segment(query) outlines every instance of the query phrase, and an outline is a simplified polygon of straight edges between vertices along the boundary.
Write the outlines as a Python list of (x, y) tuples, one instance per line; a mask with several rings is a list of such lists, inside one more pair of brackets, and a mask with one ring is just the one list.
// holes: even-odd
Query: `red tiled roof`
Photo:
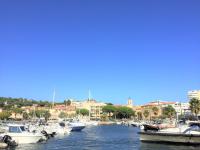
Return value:
[(151, 106), (164, 105), (171, 104), (175, 104), (175, 102), (150, 102), (142, 106)]

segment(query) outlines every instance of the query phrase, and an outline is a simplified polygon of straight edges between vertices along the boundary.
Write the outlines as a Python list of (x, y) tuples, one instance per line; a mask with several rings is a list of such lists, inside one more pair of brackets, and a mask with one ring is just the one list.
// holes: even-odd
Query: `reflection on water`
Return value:
[(21, 145), (12, 150), (67, 150), (109, 150), (114, 150), (118, 149), (119, 150), (123, 149), (128, 150), (173, 150), (177, 149), (184, 150), (195, 150), (200, 149), (200, 147), (186, 146), (179, 146), (173, 145), (159, 144), (145, 143), (141, 143), (139, 140), (139, 135), (137, 134), (138, 130), (137, 128), (124, 126), (120, 126), (114, 125), (116, 126), (103, 126), (89, 127), (85, 128), (82, 132), (73, 132), (69, 135), (67, 136), (63, 136), (52, 138), (46, 142), (44, 143), (33, 144)]

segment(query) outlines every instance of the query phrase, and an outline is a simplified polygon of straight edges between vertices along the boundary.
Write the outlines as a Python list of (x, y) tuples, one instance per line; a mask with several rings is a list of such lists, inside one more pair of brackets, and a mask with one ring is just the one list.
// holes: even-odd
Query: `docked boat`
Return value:
[(71, 129), (71, 131), (80, 131), (85, 128), (85, 124), (80, 122), (70, 122), (69, 124), (68, 122), (68, 125)]
[(5, 135), (10, 136), (17, 144), (21, 144), (36, 143), (40, 141), (41, 138), (42, 140), (43, 135), (40, 133), (33, 133), (26, 130), (24, 125), (13, 124), (9, 124), (11, 125), (8, 125), (8, 131), (6, 131), (6, 132), (2, 134), (2, 136)]
[(72, 129), (73, 128), (68, 127), (64, 122), (59, 122), (61, 123), (54, 124), (54, 126), (53, 127), (57, 135), (63, 135), (70, 134), (70, 133)]
[(130, 124), (134, 127), (140, 127), (141, 124), (137, 122), (131, 122)]
[(194, 126), (194, 125), (192, 126), (185, 126), (173, 128), (168, 128), (160, 130), (155, 128), (153, 128), (153, 130), (149, 128), (148, 130), (144, 130), (140, 132), (139, 131), (140, 136), (140, 140), (144, 142), (164, 143), (175, 143), (191, 145), (200, 145), (200, 129), (198, 126)]

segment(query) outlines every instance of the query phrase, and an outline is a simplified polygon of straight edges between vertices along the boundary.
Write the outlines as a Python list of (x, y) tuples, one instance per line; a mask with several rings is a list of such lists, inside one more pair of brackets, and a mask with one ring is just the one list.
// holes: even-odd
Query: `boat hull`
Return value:
[(72, 126), (71, 128), (73, 129), (70, 131), (80, 131), (86, 127), (84, 126)]
[(43, 137), (41, 136), (25, 136), (27, 135), (20, 136), (12, 134), (7, 134), (10, 136), (11, 136), (12, 139), (18, 144), (24, 144), (35, 143), (39, 142), (39, 140)]
[(200, 145), (200, 135), (193, 134), (189, 134), (173, 133), (167, 133), (151, 132), (139, 132), (140, 136), (140, 140), (144, 142), (165, 143), (175, 143), (196, 145)]

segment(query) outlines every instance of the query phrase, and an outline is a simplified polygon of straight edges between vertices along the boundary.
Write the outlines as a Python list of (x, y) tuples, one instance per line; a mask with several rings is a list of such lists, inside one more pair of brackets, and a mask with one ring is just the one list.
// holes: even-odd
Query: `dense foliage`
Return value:
[(15, 106), (16, 107), (21, 108), (23, 106), (32, 106), (33, 104), (37, 104), (39, 106), (51, 106), (51, 103), (47, 101), (37, 101), (32, 99), (20, 98), (2, 97), (0, 97), (0, 107), (4, 109), (4, 110), (8, 110)]
[(103, 107), (102, 110), (104, 113), (108, 113), (108, 114), (110, 118), (111, 113), (115, 113), (117, 110), (117, 108), (115, 106), (111, 105), (107, 105)]
[(144, 110), (143, 114), (145, 118), (149, 117), (150, 112), (148, 111), (150, 110)]
[(77, 109), (76, 112), (78, 114), (80, 114), (84, 116), (88, 116), (89, 114), (89, 110), (87, 109)]
[(64, 100), (64, 104), (67, 106), (70, 106), (71, 104), (71, 100), (67, 99), (69, 100)]
[(128, 107), (124, 106), (117, 107), (112, 105), (107, 105), (102, 108), (103, 113), (107, 113), (109, 117), (111, 117), (111, 113), (113, 114), (112, 117), (114, 117), (120, 119), (125, 118), (129, 118), (133, 116), (135, 116), (135, 111), (132, 109)]
[(6, 118), (6, 120), (10, 117), (11, 113), (7, 111), (2, 111), (4, 112), (0, 112), (0, 120), (5, 120)]
[(34, 110), (36, 111), (31, 111), (29, 114), (29, 116), (34, 118), (35, 117), (40, 118), (44, 117), (46, 121), (47, 120), (49, 119), (51, 115), (48, 110)]
[(60, 118), (67, 118), (68, 116), (68, 114), (64, 112), (60, 112), (59, 117)]
[(154, 106), (152, 109), (152, 110), (154, 114), (154, 115), (158, 115), (158, 111), (159, 111), (158, 107)]
[(168, 118), (172, 119), (172, 118), (176, 113), (175, 109), (170, 105), (168, 105), (168, 106), (163, 108), (163, 115)]
[(190, 104), (190, 108), (192, 112), (193, 113), (197, 116), (200, 111), (200, 100), (195, 98), (192, 98), (189, 103)]

